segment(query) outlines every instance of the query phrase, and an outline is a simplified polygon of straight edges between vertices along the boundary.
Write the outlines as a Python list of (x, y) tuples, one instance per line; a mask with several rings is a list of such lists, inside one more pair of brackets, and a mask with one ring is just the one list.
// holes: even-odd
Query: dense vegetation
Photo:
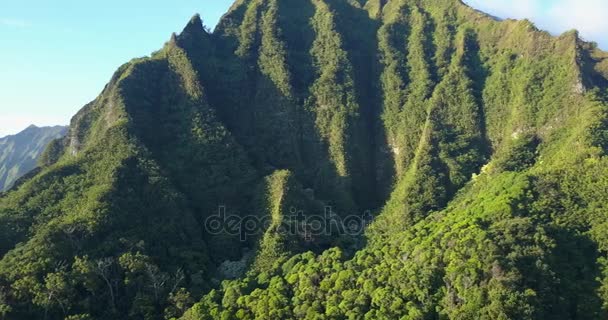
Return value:
[[(608, 56), (572, 31), (556, 38), (524, 21), (497, 21), (454, 0), (238, 0), (211, 34), (196, 16), (151, 57), (132, 60), (117, 71), (100, 96), (74, 116), (67, 137), (48, 146), (40, 169), (0, 198), (0, 313), (7, 319), (509, 319), (605, 319), (608, 315)], [(315, 232), (315, 225), (368, 212), (375, 217), (363, 234)], [(256, 233), (209, 230), (207, 222), (217, 214), (265, 222)]]
[(50, 127), (37, 127), (32, 125), (17, 134), (0, 138), (0, 192), (8, 190), (20, 178), (35, 168), (46, 147), (51, 141), (63, 137), (67, 131), (67, 127), (60, 126)]

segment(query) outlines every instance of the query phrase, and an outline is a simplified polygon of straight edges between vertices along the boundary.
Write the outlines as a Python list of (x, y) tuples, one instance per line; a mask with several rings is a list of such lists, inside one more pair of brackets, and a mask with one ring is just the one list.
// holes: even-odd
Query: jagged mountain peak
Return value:
[(208, 35), (208, 33), (199, 14), (197, 13), (192, 17), (182, 31), (179, 36), (181, 38), (197, 38), (202, 37)]
[(188, 25), (189, 26), (191, 25), (195, 27), (199, 27), (202, 28), (203, 26), (203, 22), (199, 13), (195, 13), (191, 18)]
[(197, 13), (192, 16), (192, 17), (184, 28), (182, 32), (183, 33), (195, 33), (206, 32), (203, 22), (199, 14)]

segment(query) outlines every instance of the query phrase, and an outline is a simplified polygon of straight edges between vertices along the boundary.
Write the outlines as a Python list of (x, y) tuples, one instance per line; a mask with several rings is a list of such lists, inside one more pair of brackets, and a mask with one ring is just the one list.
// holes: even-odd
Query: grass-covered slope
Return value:
[[(603, 54), (571, 32), (555, 38), (526, 21), (497, 21), (455, 1), (251, 1), (238, 2), (215, 31), (220, 43), (238, 54), (247, 47), (247, 59), (234, 58), (248, 72), (243, 79), (272, 79), (277, 90), (287, 86), (303, 99), (295, 101), (297, 110), (313, 114), (306, 126), (316, 128), (323, 159), (327, 159), (339, 181), (360, 209), (381, 207), (366, 236), (369, 243), (352, 257), (336, 247), (320, 255), (309, 253), (282, 258), (265, 270), (253, 269), (244, 280), (226, 282), (203, 298), (183, 318), (289, 318), (522, 319), (599, 319), (606, 316), (605, 241), (602, 230), (608, 220), (605, 209), (605, 156), (606, 76)], [(284, 163), (306, 182), (307, 175), (295, 162)], [(280, 50), (269, 73), (267, 50)], [(267, 29), (265, 16), (277, 13), (275, 28)], [(240, 102), (244, 108), (257, 106), (246, 98)], [(271, 44), (263, 40), (271, 34), (280, 40)]]
[(5, 137), (0, 139), (0, 192), (7, 190), (21, 177), (35, 168), (38, 160), (48, 144), (55, 139), (61, 138), (66, 132), (68, 128), (60, 126), (38, 128), (40, 127), (30, 126), (18, 134)]
[[(136, 319), (178, 318), (191, 319), (301, 319), (605, 319), (608, 310), (607, 163), (608, 56), (591, 44), (581, 41), (575, 31), (554, 38), (526, 21), (497, 21), (454, 0), (237, 0), (212, 34), (204, 30), (197, 15), (153, 57), (134, 60), (120, 68), (99, 97), (74, 116), (68, 135), (47, 147), (40, 171), (0, 198), (0, 310), (7, 318)], [(369, 212), (375, 217), (363, 236), (315, 232), (315, 224)], [(241, 217), (241, 230), (228, 222), (224, 229), (209, 228), (207, 217)], [(258, 222), (251, 233), (246, 221)]]
[(183, 286), (194, 293), (210, 288), (210, 268), (231, 256), (239, 257), (239, 242), (233, 250), (225, 250), (235, 241), (229, 238), (221, 239), (203, 234), (199, 223), (220, 203), (229, 203), (234, 211), (246, 193), (244, 187), (254, 176), (242, 151), (208, 105), (195, 71), (174, 39), (151, 58), (137, 59), (121, 67), (99, 97), (74, 116), (67, 137), (49, 147), (40, 172), (3, 197), (0, 203), (0, 217), (2, 228), (2, 258), (0, 265), (4, 309), (11, 317), (28, 318), (52, 317), (59, 318), (72, 314), (84, 314), (104, 318), (161, 317), (168, 298)]

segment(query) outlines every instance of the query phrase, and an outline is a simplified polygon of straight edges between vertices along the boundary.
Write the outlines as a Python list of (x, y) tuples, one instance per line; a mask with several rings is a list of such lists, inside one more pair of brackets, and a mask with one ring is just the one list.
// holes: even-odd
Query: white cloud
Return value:
[(583, 37), (591, 41), (601, 42), (608, 45), (608, 2), (604, 0), (561, 0), (552, 5), (549, 11), (549, 16), (557, 28), (561, 30), (578, 29)]
[(559, 34), (572, 29), (577, 29), (585, 40), (598, 42), (603, 49), (608, 49), (608, 1), (604, 0), (513, 0), (509, 1), (501, 0), (464, 0), (471, 6), (492, 15), (502, 18), (510, 18), (521, 19), (526, 18), (537, 24), (539, 28), (545, 29), (554, 34)]
[(0, 25), (8, 26), (9, 27), (22, 28), (26, 28), (31, 26), (31, 23), (28, 21), (20, 19), (4, 18), (0, 18)]
[(486, 13), (503, 18), (525, 19), (526, 18), (530, 19), (533, 18), (538, 10), (538, 1), (522, 0), (513, 0), (509, 1), (499, 0), (466, 0), (465, 2), (471, 6)]

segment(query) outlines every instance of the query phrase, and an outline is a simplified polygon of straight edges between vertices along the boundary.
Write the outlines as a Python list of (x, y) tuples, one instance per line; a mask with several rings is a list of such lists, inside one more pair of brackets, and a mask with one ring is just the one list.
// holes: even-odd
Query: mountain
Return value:
[(17, 179), (29, 172), (36, 167), (37, 160), (50, 142), (55, 139), (61, 138), (67, 132), (67, 127), (58, 126), (50, 127), (37, 127), (32, 125), (15, 135), (11, 135), (0, 139), (0, 192), (9, 189)]
[(135, 59), (119, 68), (101, 94), (73, 117), (67, 136), (48, 145), (39, 170), (0, 199), (0, 312), (8, 319), (280, 319), (605, 319), (608, 315), (608, 174), (608, 54), (581, 40), (575, 30), (555, 38), (526, 21), (498, 21), (455, 0), (238, 0), (210, 34), (197, 15), (151, 57)]

